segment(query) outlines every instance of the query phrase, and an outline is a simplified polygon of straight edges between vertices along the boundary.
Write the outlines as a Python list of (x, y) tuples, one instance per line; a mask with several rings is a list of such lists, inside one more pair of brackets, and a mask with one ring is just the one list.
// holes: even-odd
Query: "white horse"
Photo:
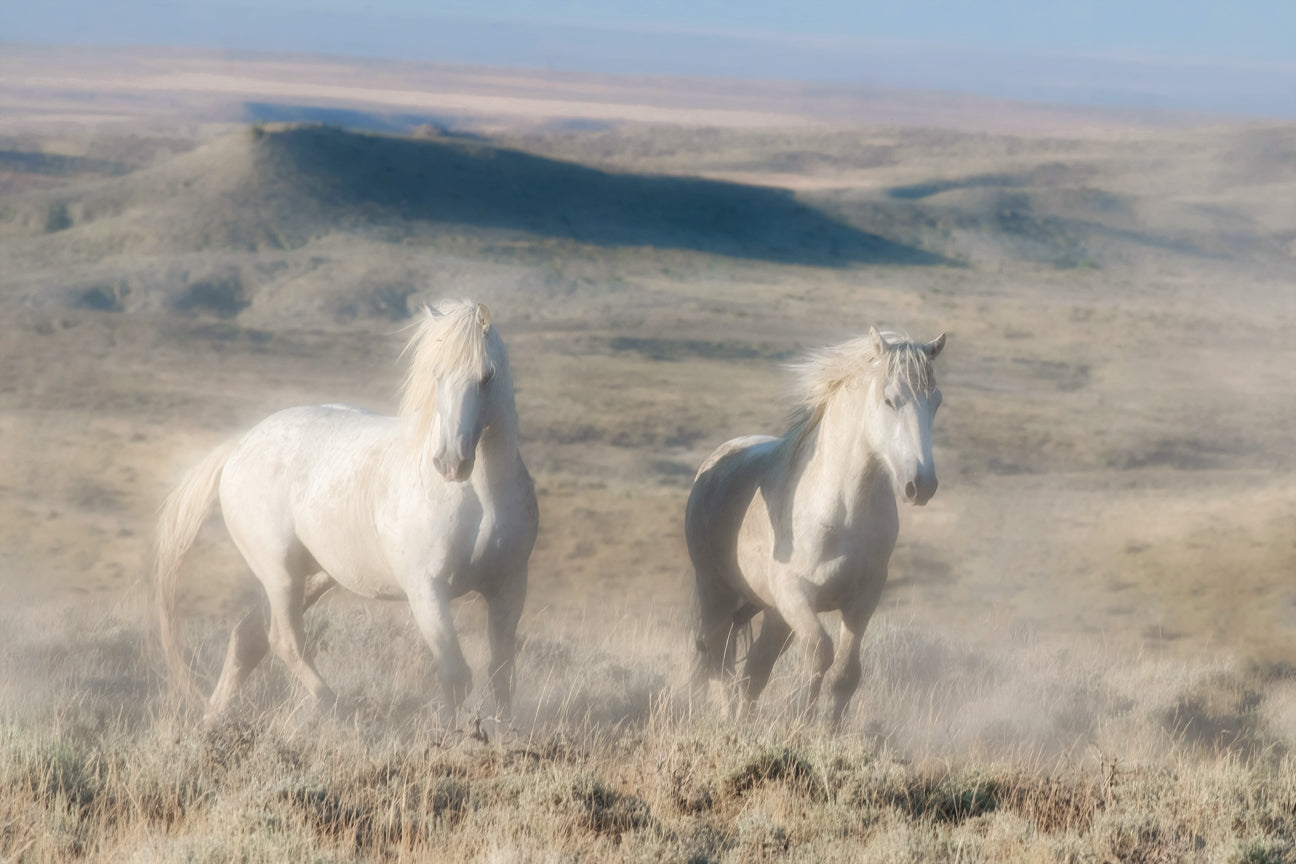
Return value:
[[(738, 630), (763, 612), (760, 632), (748, 650), (743, 670), (743, 707), (750, 709), (767, 683), (773, 666), (795, 632), (805, 647), (808, 682), (803, 694), (803, 708), (813, 706), (826, 675), (834, 698), (832, 721), (837, 726), (861, 679), (860, 644), (866, 626), (879, 600), (898, 533), (897, 498), (923, 506), (936, 491), (937, 482), (931, 449), (931, 428), (942, 395), (935, 385), (932, 362), (944, 347), (945, 333), (925, 345), (871, 328), (868, 335), (819, 352), (794, 368), (803, 391), (791, 427), (782, 437), (752, 436), (734, 439), (720, 446), (699, 469), (686, 508), (686, 539), (694, 569), (699, 625), (695, 690), (704, 690), (708, 679), (721, 678), (729, 691), (737, 684), (734, 674)], [(835, 661), (832, 642), (817, 613), (841, 610), (841, 635)]]
[(491, 683), (497, 710), (506, 717), (511, 709), (516, 629), (525, 600), (528, 560), (537, 534), (538, 512), (533, 483), (518, 452), (514, 391), (505, 348), (485, 306), (454, 300), (426, 310), (405, 353), (413, 355), (396, 418), (337, 405), (292, 408), (272, 415), (237, 440), (221, 446), (195, 467), (162, 506), (153, 556), (152, 577), (162, 647), (172, 673), (192, 690), (188, 666), (180, 657), (173, 622), (179, 567), (217, 493), (228, 532), (268, 598), (269, 627), (260, 608), (253, 609), (234, 627), (220, 679), (207, 705), (210, 715), (222, 712), (270, 647), (314, 697), (321, 711), (332, 705), (335, 697), (304, 652), (303, 612), (337, 584), (365, 597), (406, 601), (435, 657), (451, 714), (470, 692), (472, 678), (453, 628), (450, 600), (471, 590), (484, 595), (488, 605)]

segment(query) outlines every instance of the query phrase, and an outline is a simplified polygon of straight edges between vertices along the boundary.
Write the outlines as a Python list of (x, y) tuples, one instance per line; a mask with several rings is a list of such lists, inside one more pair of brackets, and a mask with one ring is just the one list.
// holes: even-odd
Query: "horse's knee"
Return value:
[(231, 635), (232, 655), (239, 668), (250, 668), (258, 664), (270, 647), (270, 640), (263, 622), (258, 617), (248, 616), (235, 627)]
[(306, 659), (301, 642), (285, 628), (272, 626), (269, 630), (267, 636), (267, 643), (269, 650), (273, 651), (275, 655), (294, 669)]
[(726, 664), (731, 658), (727, 658), (729, 638), (729, 627), (722, 623), (701, 632), (697, 635), (695, 641), (697, 668), (707, 677), (720, 677)]
[(267, 647), (277, 655), (281, 657), (285, 656), (286, 644), (281, 628), (272, 622), (267, 632)]
[(837, 676), (832, 682), (831, 687), (833, 694), (838, 697), (848, 699), (853, 695), (860, 683), (862, 676), (862, 668), (859, 660), (855, 659), (845, 665)]
[(812, 648), (812, 660), (816, 675), (825, 675), (832, 665), (834, 657), (833, 643), (825, 633), (818, 638)]
[(859, 687), (862, 677), (862, 666), (857, 655), (848, 660), (836, 674), (830, 684), (830, 688), (833, 699), (833, 708), (831, 724), (834, 729), (840, 727), (845, 711)]

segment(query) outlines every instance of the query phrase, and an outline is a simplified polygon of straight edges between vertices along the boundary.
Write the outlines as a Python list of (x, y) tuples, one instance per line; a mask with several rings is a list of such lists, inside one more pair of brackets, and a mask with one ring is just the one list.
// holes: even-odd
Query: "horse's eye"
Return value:
[(486, 373), (481, 382), (480, 386), (484, 388), (486, 386), (490, 384), (495, 376), (495, 370), (491, 369)]
[(888, 408), (895, 409), (895, 406), (893, 401), (890, 397), (885, 398), (885, 403)]

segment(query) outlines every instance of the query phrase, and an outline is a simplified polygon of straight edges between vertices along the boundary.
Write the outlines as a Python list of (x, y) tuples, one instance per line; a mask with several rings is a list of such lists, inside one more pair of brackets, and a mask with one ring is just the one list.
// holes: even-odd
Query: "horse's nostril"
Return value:
[(905, 491), (907, 499), (912, 500), (916, 498), (917, 490), (915, 483), (911, 481), (906, 484)]

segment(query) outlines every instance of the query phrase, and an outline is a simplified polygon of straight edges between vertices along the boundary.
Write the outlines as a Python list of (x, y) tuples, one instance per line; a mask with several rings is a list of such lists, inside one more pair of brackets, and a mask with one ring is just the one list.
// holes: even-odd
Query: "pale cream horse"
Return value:
[(176, 589), (181, 563), (217, 494), (228, 533), (266, 592), (269, 624), (260, 607), (249, 612), (233, 629), (222, 673), (207, 706), (210, 714), (222, 712), (270, 647), (326, 711), (335, 697), (304, 652), (303, 612), (337, 584), (364, 597), (407, 601), (420, 631), (433, 652), (451, 714), (470, 692), (472, 677), (453, 627), (450, 600), (474, 590), (488, 603), (491, 683), (497, 711), (506, 716), (511, 707), (517, 625), (525, 601), (528, 560), (537, 534), (538, 512), (533, 483), (518, 451), (514, 390), (505, 347), (484, 305), (453, 300), (426, 310), (406, 351), (411, 360), (396, 418), (338, 405), (293, 408), (272, 415), (238, 439), (217, 449), (196, 466), (165, 502), (159, 519), (152, 571), (161, 642), (170, 670), (184, 682), (190, 682), (188, 665), (181, 659), (173, 624)]
[[(898, 534), (897, 499), (923, 506), (937, 490), (931, 446), (932, 420), (941, 400), (931, 365), (944, 346), (945, 334), (925, 345), (871, 328), (868, 335), (819, 352), (794, 368), (802, 393), (791, 427), (783, 437), (751, 436), (730, 440), (715, 451), (699, 469), (686, 509), (686, 538), (695, 573), (696, 597), (700, 621), (695, 689), (701, 692), (709, 679), (721, 678), (728, 690), (733, 690), (738, 631), (762, 612), (760, 633), (750, 646), (743, 669), (739, 708), (752, 706), (767, 683), (774, 663), (795, 634), (805, 648), (808, 680), (802, 694), (802, 709), (813, 706), (826, 676), (833, 696), (832, 721), (836, 727), (857, 687), (862, 673), (859, 655), (862, 634), (879, 601)], [(818, 613), (841, 611), (841, 632), (836, 654)]]

